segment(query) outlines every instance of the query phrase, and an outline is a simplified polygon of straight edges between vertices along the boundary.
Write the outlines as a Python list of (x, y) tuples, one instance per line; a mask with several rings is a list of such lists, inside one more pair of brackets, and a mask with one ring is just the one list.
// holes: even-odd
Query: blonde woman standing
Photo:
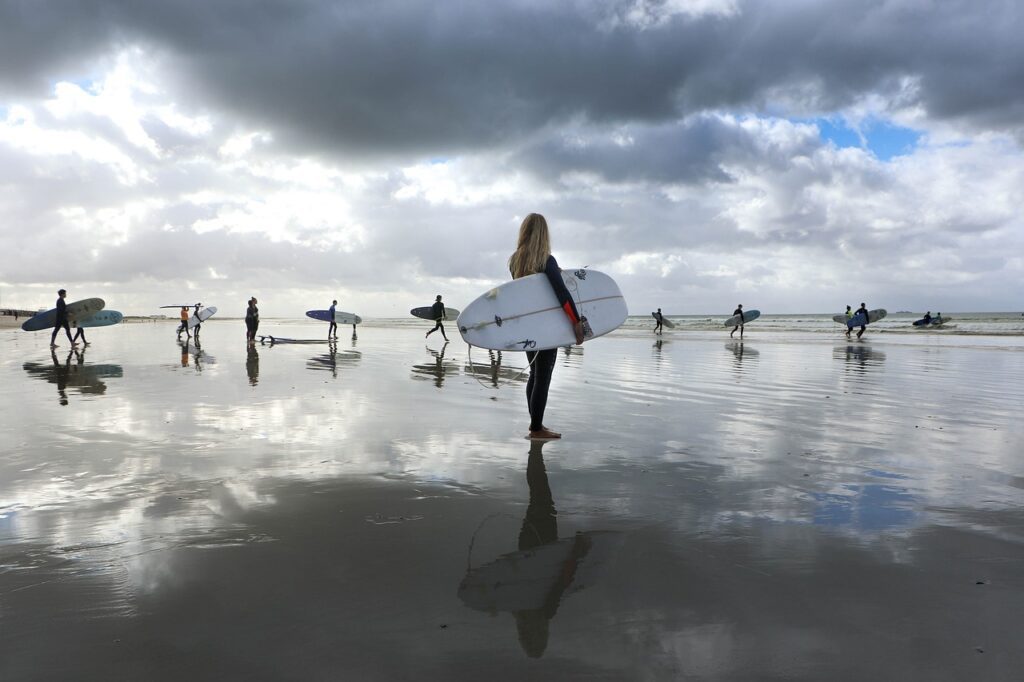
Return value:
[[(583, 344), (584, 336), (580, 315), (564, 282), (556, 259), (551, 255), (549, 230), (545, 219), (541, 214), (531, 213), (523, 221), (520, 227), (517, 248), (509, 260), (509, 269), (514, 280), (519, 278), (543, 272), (547, 277), (573, 328), (577, 344)], [(528, 408), (531, 420), (528, 437), (532, 439), (558, 439), (562, 435), (543, 426), (543, 420), (551, 378), (555, 363), (557, 348), (525, 352), (530, 363), (530, 375), (526, 386)]]

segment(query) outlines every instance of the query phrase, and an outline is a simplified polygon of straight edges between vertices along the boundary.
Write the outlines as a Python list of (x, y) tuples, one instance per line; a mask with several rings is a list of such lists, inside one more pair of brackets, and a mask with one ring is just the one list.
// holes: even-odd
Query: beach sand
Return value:
[[(1024, 670), (1019, 621), (1024, 608), (1024, 425), (1024, 344), (1016, 338), (983, 343), (972, 337), (880, 338), (850, 344), (842, 337), (757, 334), (753, 327), (742, 344), (723, 333), (615, 333), (559, 355), (545, 423), (565, 438), (543, 445), (528, 442), (522, 354), (468, 351), (449, 325), (450, 345), (418, 328), (360, 327), (357, 341), (344, 332), (333, 354), (326, 344), (246, 348), (241, 322), (204, 323), (201, 348), (178, 346), (170, 323), (89, 329), (90, 345), (80, 357), (61, 347), (51, 355), (45, 333), (0, 332), (0, 679), (280, 679), (937, 680), (1013, 680)], [(326, 333), (325, 325), (263, 323), (260, 332), (307, 339)]]

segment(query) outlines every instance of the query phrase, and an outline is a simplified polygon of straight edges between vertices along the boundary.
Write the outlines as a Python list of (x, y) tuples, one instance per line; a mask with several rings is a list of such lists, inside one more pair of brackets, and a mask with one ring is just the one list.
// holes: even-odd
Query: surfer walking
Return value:
[(57, 348), (55, 341), (60, 329), (63, 328), (69, 341), (73, 347), (78, 345), (72, 337), (70, 330), (66, 301), (65, 300), (67, 293), (65, 289), (58, 290), (58, 298), (56, 302), (56, 317), (54, 327), (51, 336), (51, 348)]
[(855, 314), (856, 315), (863, 315), (863, 321), (858, 332), (855, 337), (859, 340), (866, 330), (866, 327), (869, 321), (869, 314), (865, 304), (863, 301)]
[(730, 338), (733, 338), (734, 333), (739, 328), (742, 340), (743, 337), (744, 325), (744, 317), (743, 308), (742, 304), (738, 304), (737, 308), (733, 311), (733, 316), (739, 316), (739, 320), (737, 324), (730, 333)]
[(186, 333), (187, 338), (191, 338), (188, 328), (188, 324), (189, 314), (187, 306), (181, 306), (180, 319), (181, 323), (177, 331), (177, 340), (180, 341), (180, 336), (182, 332)]
[(335, 314), (337, 301), (333, 300), (329, 310), (330, 323), (327, 337), (329, 341), (332, 337), (336, 339), (337, 337), (337, 325), (335, 319)]
[(654, 317), (656, 321), (656, 324), (654, 330), (654, 334), (661, 334), (663, 330), (663, 316), (660, 308), (658, 308), (656, 313), (654, 313)]
[[(541, 214), (531, 213), (523, 220), (519, 231), (517, 247), (509, 260), (509, 267), (513, 280), (543, 272), (547, 277), (557, 298), (573, 328), (577, 345), (584, 342), (583, 326), (579, 313), (563, 280), (560, 267), (551, 252), (549, 229), (545, 219)], [(525, 351), (531, 368), (526, 388), (527, 402), (530, 416), (529, 439), (551, 439), (560, 438), (561, 434), (544, 427), (543, 420), (550, 383), (557, 356), (557, 348), (537, 351)]]
[[(201, 309), (201, 303), (196, 303), (194, 307), (194, 313), (196, 320), (194, 328), (194, 337), (198, 346), (199, 340), (199, 334), (201, 325), (201, 321), (199, 317), (200, 307)], [(187, 326), (187, 319), (186, 324)]]
[(247, 340), (250, 345), (254, 345), (259, 323), (259, 315), (256, 297), (251, 297), (248, 302), (246, 313)]
[(432, 306), (432, 314), (436, 324), (434, 328), (425, 333), (427, 338), (435, 331), (440, 330), (445, 341), (448, 341), (442, 321), (446, 319), (446, 314), (441, 295), (437, 295), (435, 302)]
[[(845, 314), (847, 322), (852, 318), (854, 314), (850, 305), (847, 304)], [(847, 323), (847, 328), (846, 335), (849, 339), (851, 328)]]

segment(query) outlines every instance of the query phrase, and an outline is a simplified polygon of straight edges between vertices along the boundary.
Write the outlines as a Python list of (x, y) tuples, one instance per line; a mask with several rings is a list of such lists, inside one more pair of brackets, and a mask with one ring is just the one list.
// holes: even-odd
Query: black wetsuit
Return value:
[(434, 328), (427, 332), (426, 336), (428, 336), (435, 331), (441, 330), (440, 331), (447, 342), (447, 339), (442, 322), (445, 315), (445, 309), (443, 303), (437, 300), (432, 306), (432, 314), (435, 320), (436, 324)]
[(655, 312), (654, 316), (656, 320), (656, 325), (654, 331), (656, 334), (663, 329), (663, 315), (659, 312)]
[(253, 341), (255, 340), (259, 322), (258, 309), (255, 304), (250, 303), (246, 312), (246, 324), (248, 332), (248, 339)]
[(65, 331), (69, 342), (74, 343), (70, 330), (66, 307), (66, 303), (64, 298), (58, 298), (56, 304), (56, 319), (51, 338), (51, 345), (55, 344), (56, 335), (62, 327)]
[(862, 306), (855, 314), (863, 313), (864, 323), (860, 327), (860, 329), (857, 334), (858, 340), (866, 330), (866, 326), (869, 321), (869, 314), (867, 308)]
[[(530, 431), (537, 431), (542, 429), (549, 387), (557, 355), (557, 348), (538, 351), (527, 351), (526, 353), (531, 369), (526, 388), (529, 414), (531, 418)], [(554, 256), (549, 255), (545, 265), (544, 271), (560, 303), (573, 323), (580, 320), (580, 316), (562, 277), (561, 271)]]
[[(742, 308), (739, 307), (733, 311), (733, 316), (740, 315), (740, 322), (734, 328), (730, 334), (730, 338), (738, 328), (739, 329), (743, 326), (745, 318)], [(742, 338), (742, 331), (741, 336)]]

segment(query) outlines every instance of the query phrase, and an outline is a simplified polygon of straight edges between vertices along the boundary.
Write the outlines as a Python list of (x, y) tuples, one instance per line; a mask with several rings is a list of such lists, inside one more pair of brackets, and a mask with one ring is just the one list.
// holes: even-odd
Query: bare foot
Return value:
[(535, 431), (529, 431), (528, 438), (532, 440), (548, 440), (561, 438), (561, 434), (550, 430), (546, 428), (542, 428)]

